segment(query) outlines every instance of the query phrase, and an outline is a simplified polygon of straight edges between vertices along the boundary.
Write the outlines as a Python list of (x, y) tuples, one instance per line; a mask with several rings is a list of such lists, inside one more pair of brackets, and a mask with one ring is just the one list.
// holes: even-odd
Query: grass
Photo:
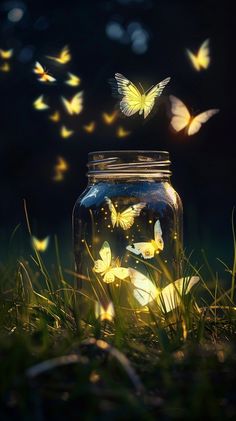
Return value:
[(46, 267), (41, 254), (36, 250), (27, 259), (20, 257), (14, 261), (0, 266), (0, 393), (1, 399), (0, 420), (11, 420), (15, 415), (20, 420), (60, 420), (66, 417), (72, 419), (124, 419), (153, 420), (158, 418), (162, 420), (173, 419), (180, 420), (192, 418), (197, 420), (204, 416), (214, 420), (233, 419), (236, 415), (235, 369), (236, 364), (235, 351), (236, 308), (235, 299), (236, 247), (234, 229), (233, 228), (234, 253), (231, 267), (220, 261), (225, 274), (224, 279), (211, 268), (204, 253), (202, 267), (198, 270), (187, 258), (185, 271), (200, 275), (201, 281), (187, 300), (183, 299), (180, 307), (169, 315), (158, 315), (149, 307), (150, 322), (139, 326), (127, 324), (122, 309), (116, 308), (116, 316), (113, 322), (105, 321), (101, 322), (91, 314), (86, 320), (81, 313), (81, 299), (87, 300), (76, 287), (76, 280), (72, 270), (63, 268), (60, 259), (58, 243), (55, 238), (55, 262), (53, 269)]

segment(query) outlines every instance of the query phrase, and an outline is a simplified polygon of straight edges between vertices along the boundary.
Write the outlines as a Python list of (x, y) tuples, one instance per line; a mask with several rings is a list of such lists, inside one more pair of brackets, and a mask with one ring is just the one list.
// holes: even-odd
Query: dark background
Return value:
[[(204, 1), (137, 0), (89, 1), (47, 1), (1, 2), (1, 39), (0, 48), (14, 48), (11, 73), (0, 73), (1, 107), (0, 119), (1, 189), (0, 224), (0, 237), (7, 238), (18, 223), (25, 224), (22, 200), (26, 199), (35, 235), (41, 237), (58, 233), (66, 245), (71, 236), (71, 215), (73, 204), (86, 185), (86, 171), (87, 153), (94, 150), (125, 149), (146, 149), (169, 150), (172, 159), (173, 185), (182, 197), (185, 213), (185, 242), (189, 250), (205, 248), (209, 254), (232, 258), (231, 214), (235, 201), (235, 175), (234, 106), (230, 78), (233, 72), (230, 54), (232, 11), (228, 2)], [(116, 139), (114, 126), (104, 126), (101, 120), (101, 112), (111, 112), (116, 104), (107, 81), (116, 72), (121, 72), (135, 82), (142, 81), (147, 87), (171, 75), (172, 80), (165, 92), (158, 111), (144, 124), (142, 118), (122, 119), (118, 122), (133, 133), (125, 139)], [(76, 91), (60, 83), (67, 69), (81, 76), (84, 93), (85, 101), (83, 113), (72, 120), (78, 129), (75, 136), (68, 139), (60, 139), (56, 125), (48, 121), (48, 114), (35, 111), (32, 107), (33, 100), (43, 92), (60, 109), (59, 95), (71, 96)], [(196, 113), (211, 108), (220, 108), (220, 113), (207, 122), (195, 136), (188, 137), (183, 134), (171, 134), (165, 103), (169, 93), (182, 99), (189, 109)], [(120, 40), (111, 39), (106, 32), (111, 22), (118, 22), (125, 31), (130, 23), (137, 21), (148, 34), (147, 51), (141, 54), (133, 51), (129, 38), (125, 36)], [(210, 38), (211, 62), (209, 69), (198, 73), (191, 67), (185, 53), (187, 47), (195, 51), (206, 38)], [(58, 82), (55, 87), (41, 85), (31, 72), (35, 59), (48, 66), (52, 74), (57, 73)], [(55, 54), (66, 44), (70, 45), (73, 61), (63, 68), (45, 60), (45, 54)], [(63, 182), (59, 183), (52, 182), (52, 171), (58, 154), (66, 158), (71, 166)], [(25, 13), (18, 23), (9, 22), (8, 13), (14, 7), (21, 7)], [(85, 133), (80, 127), (92, 120), (97, 122), (96, 131), (91, 135)]]

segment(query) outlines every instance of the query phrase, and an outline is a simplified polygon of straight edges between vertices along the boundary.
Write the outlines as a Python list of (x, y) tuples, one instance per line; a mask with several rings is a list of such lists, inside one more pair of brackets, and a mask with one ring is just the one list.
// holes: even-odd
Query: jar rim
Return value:
[(124, 176), (128, 177), (135, 176), (141, 176), (145, 175), (145, 178), (151, 177), (155, 177), (159, 178), (163, 177), (167, 177), (171, 175), (171, 171), (169, 169), (170, 162), (169, 157), (169, 152), (165, 151), (151, 150), (108, 150), (104, 151), (99, 151), (89, 152), (88, 157), (88, 176), (102, 177), (105, 175), (112, 177), (113, 176)]

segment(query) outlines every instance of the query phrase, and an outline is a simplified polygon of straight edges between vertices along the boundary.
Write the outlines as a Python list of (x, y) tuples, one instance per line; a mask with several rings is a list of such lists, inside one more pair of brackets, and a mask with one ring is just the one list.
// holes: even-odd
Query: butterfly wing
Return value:
[(174, 130), (178, 132), (180, 131), (188, 125), (190, 121), (191, 117), (190, 113), (185, 105), (181, 100), (176, 97), (172, 95), (170, 95), (169, 100), (170, 98), (171, 106), (171, 111), (173, 115), (170, 123)]
[(210, 63), (210, 58), (209, 39), (206, 39), (202, 44), (199, 49), (197, 56), (198, 64), (199, 62), (199, 67), (202, 68), (207, 69)]
[(79, 91), (72, 99), (71, 104), (73, 112), (73, 113), (78, 114), (82, 111), (83, 107), (83, 91)]
[(128, 277), (129, 277), (129, 270), (126, 268), (118, 267), (114, 267), (116, 268), (111, 268), (107, 273), (104, 278), (104, 282), (106, 277), (112, 279), (116, 277), (121, 280), (123, 280)]
[(106, 241), (105, 241), (102, 246), (102, 247), (99, 252), (101, 259), (96, 260), (94, 266), (94, 271), (98, 273), (103, 274), (109, 269), (111, 262), (111, 251), (109, 243)]
[(44, 70), (43, 66), (38, 62), (36, 62), (34, 67), (33, 70), (34, 73), (40, 75), (44, 74), (45, 71)]
[(60, 130), (60, 135), (61, 137), (66, 139), (67, 138), (71, 137), (73, 135), (74, 131), (69, 129), (65, 126), (63, 125)]
[(160, 96), (162, 94), (163, 90), (170, 80), (170, 76), (154, 86), (147, 94), (145, 97), (144, 108), (144, 118), (146, 118), (149, 114), (154, 106), (155, 98)]
[(115, 207), (112, 202), (108, 197), (105, 197), (105, 200), (108, 205), (111, 215), (111, 220), (113, 228), (116, 224), (117, 220), (117, 213)]
[(190, 136), (196, 134), (200, 129), (203, 123), (207, 122), (212, 116), (219, 112), (219, 109), (210, 109), (194, 117), (191, 122), (188, 129), (188, 135)]
[(158, 298), (157, 302), (162, 311), (162, 312), (166, 313), (171, 311), (181, 304), (181, 297), (184, 295), (188, 294), (193, 286), (199, 281), (199, 277), (195, 276), (191, 276), (193, 277), (187, 277), (179, 279), (175, 282), (171, 283), (164, 288), (159, 295)]
[(140, 243), (135, 243), (126, 247), (127, 250), (137, 255), (139, 255), (141, 254), (144, 259), (150, 259), (154, 257), (155, 253), (155, 248), (151, 242), (138, 242)]
[(156, 287), (145, 275), (138, 271), (132, 268), (129, 268), (129, 273), (130, 279), (134, 287), (135, 287), (133, 292), (134, 298), (138, 301), (141, 306), (144, 306), (148, 304), (153, 301), (156, 297), (158, 293), (158, 291)]
[(134, 221), (134, 217), (135, 217), (139, 216), (141, 211), (146, 205), (147, 204), (142, 202), (137, 204), (136, 204), (129, 207), (119, 215), (119, 224), (123, 230), (127, 230), (128, 229), (133, 225)]
[(198, 57), (189, 50), (187, 49), (186, 51), (189, 59), (192, 65), (195, 69), (195, 70), (199, 71), (200, 69), (200, 67)]
[(137, 89), (133, 83), (120, 73), (115, 73), (115, 77), (117, 84), (117, 89), (119, 94), (122, 98), (121, 102), (120, 103), (120, 108), (123, 113), (127, 116), (130, 116), (134, 114), (140, 110), (142, 103), (142, 96), (138, 89)]
[(164, 249), (164, 242), (162, 236), (162, 232), (161, 225), (159, 220), (157, 220), (154, 226), (154, 238), (156, 245), (159, 251)]

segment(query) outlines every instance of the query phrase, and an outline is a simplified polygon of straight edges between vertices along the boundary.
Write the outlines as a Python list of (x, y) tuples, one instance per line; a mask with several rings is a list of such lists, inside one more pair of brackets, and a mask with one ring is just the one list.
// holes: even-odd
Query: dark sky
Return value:
[[(220, 249), (231, 248), (230, 218), (235, 201), (235, 144), (233, 127), (234, 119), (231, 78), (233, 70), (230, 63), (231, 11), (228, 2), (204, 1), (137, 0), (89, 1), (37, 1), (1, 2), (1, 39), (0, 48), (14, 48), (11, 73), (0, 73), (1, 106), (0, 123), (1, 184), (0, 231), (11, 231), (16, 224), (24, 220), (22, 199), (26, 198), (31, 218), (37, 229), (38, 236), (60, 231), (64, 227), (69, 227), (73, 204), (86, 185), (86, 171), (87, 153), (94, 150), (125, 149), (151, 149), (168, 150), (171, 154), (173, 175), (172, 181), (183, 200), (185, 212), (185, 238), (191, 248), (215, 245), (217, 241)], [(173, 77), (156, 113), (144, 124), (142, 118), (122, 119), (118, 122), (133, 133), (125, 139), (116, 139), (114, 127), (103, 126), (100, 113), (112, 110), (116, 104), (107, 81), (116, 72), (121, 72), (135, 82), (142, 81), (149, 86), (169, 76)], [(32, 107), (33, 100), (43, 92), (57, 108), (61, 106), (59, 98), (61, 94), (71, 96), (73, 91), (61, 83), (65, 73), (64, 67), (50, 65), (44, 55), (55, 53), (65, 45), (69, 44), (73, 59), (65, 69), (81, 76), (85, 99), (84, 111), (76, 121), (78, 131), (69, 139), (61, 139), (58, 134), (58, 127), (48, 121), (48, 114), (37, 112)], [(220, 108), (220, 113), (213, 117), (194, 137), (187, 137), (182, 133), (177, 135), (170, 132), (166, 106), (169, 93), (182, 99), (191, 111), (198, 112), (211, 108)], [(110, 22), (118, 22), (126, 35), (129, 23), (138, 22), (148, 35), (147, 50), (141, 54), (134, 53), (129, 39), (124, 35), (121, 42), (108, 37), (106, 29)], [(193, 70), (185, 54), (186, 47), (196, 51), (205, 38), (210, 38), (211, 55), (212, 59), (209, 69), (199, 73)], [(57, 73), (58, 83), (53, 87), (49, 86), (41, 87), (31, 70), (36, 59)], [(71, 166), (63, 182), (57, 183), (52, 181), (53, 166), (58, 155), (65, 157)], [(16, 23), (9, 22), (8, 13), (15, 6), (25, 10), (22, 19)], [(85, 133), (80, 127), (91, 120), (97, 121), (96, 131), (91, 135)]]

